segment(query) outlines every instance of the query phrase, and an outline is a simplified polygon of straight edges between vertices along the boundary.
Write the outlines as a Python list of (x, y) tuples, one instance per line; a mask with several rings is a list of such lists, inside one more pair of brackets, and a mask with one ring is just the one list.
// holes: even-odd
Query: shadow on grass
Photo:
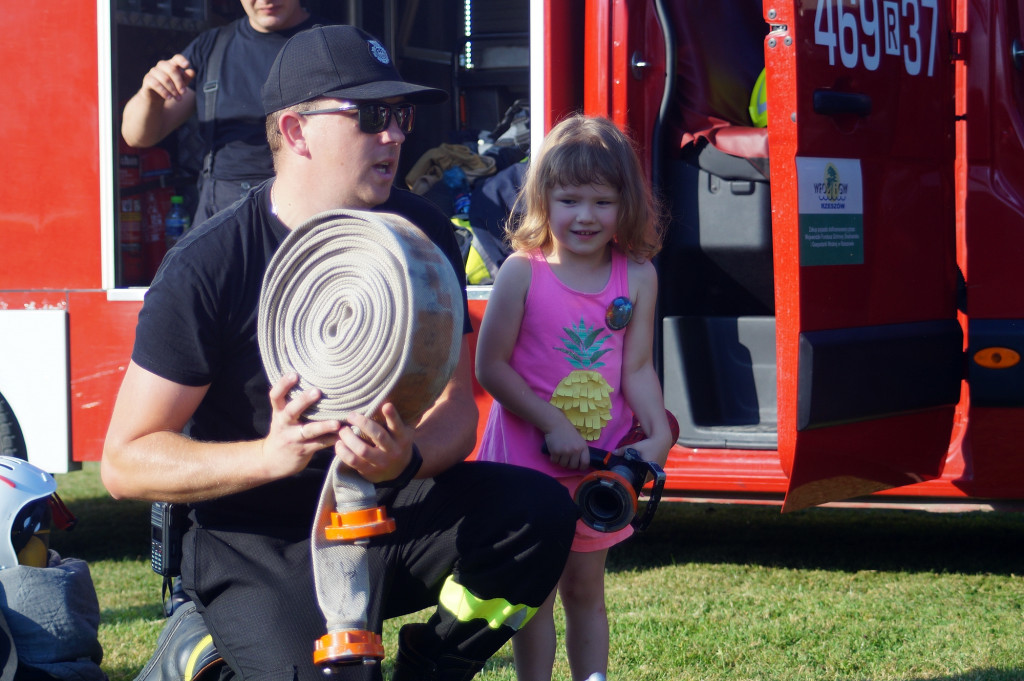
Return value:
[(650, 528), (609, 553), (609, 570), (629, 570), (681, 563), (723, 563), (791, 568), (852, 571), (865, 570), (1007, 575), (1024, 573), (1024, 559), (1019, 551), (1007, 549), (1019, 545), (1024, 537), (1024, 515), (1013, 513), (989, 513), (937, 514), (915, 511), (816, 508), (782, 516), (777, 507), (672, 503), (662, 503)]
[(482, 676), (489, 672), (495, 673), (501, 670), (514, 670), (515, 664), (513, 656), (511, 652), (511, 648), (507, 648), (495, 654), (486, 662)]
[[(1024, 538), (1024, 514), (984, 512), (949, 514), (891, 510), (818, 508), (782, 515), (777, 507), (662, 502), (650, 528), (609, 553), (609, 570), (630, 570), (682, 563), (718, 563), (759, 565), (797, 569), (910, 571), (974, 574), (1024, 574), (1024, 559), (1016, 548)], [(148, 558), (150, 541), (150, 503), (115, 500), (105, 495), (66, 498), (69, 507), (79, 520), (78, 526), (71, 532), (54, 531), (50, 544), (62, 555), (92, 561)]]
[(150, 552), (150, 512), (151, 504), (147, 502), (119, 501), (107, 496), (65, 500), (68, 507), (78, 520), (76, 527), (69, 531), (52, 530), (50, 546), (63, 556), (80, 558), (87, 561), (137, 559), (141, 557), (148, 559)]
[(108, 624), (123, 622), (150, 621), (162, 621), (164, 617), (161, 605), (156, 599), (152, 605), (142, 605), (120, 608), (103, 608), (101, 611), (101, 622)]
[(110, 681), (125, 680), (135, 679), (141, 670), (139, 667), (129, 666), (111, 666), (103, 665), (103, 669), (107, 674)]
[(909, 681), (1018, 681), (1024, 677), (1024, 668), (1008, 669), (986, 668), (978, 668), (959, 674), (937, 677), (922, 677), (906, 680)]

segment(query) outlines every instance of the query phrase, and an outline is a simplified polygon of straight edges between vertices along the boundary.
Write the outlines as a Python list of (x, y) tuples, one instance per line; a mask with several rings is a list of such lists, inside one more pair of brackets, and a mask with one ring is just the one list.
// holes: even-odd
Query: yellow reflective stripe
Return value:
[[(485, 279), (489, 277), (493, 278), (493, 274), (488, 269), (487, 265), (474, 247), (471, 244), (466, 259), (465, 268), (467, 279), (467, 283), (473, 285), (478, 284)], [(451, 222), (458, 226), (463, 227), (473, 234), (473, 229), (469, 220), (465, 218), (452, 217)]]
[(456, 582), (453, 577), (449, 575), (442, 588), (439, 600), (440, 604), (453, 614), (459, 621), (468, 622), (474, 619), (485, 619), (491, 629), (497, 629), (503, 625), (518, 631), (531, 619), (538, 609), (522, 604), (511, 604), (507, 600), (499, 598), (484, 600), (477, 597), (467, 589)]
[(766, 127), (768, 122), (766, 83), (766, 69), (763, 69), (756, 80), (751, 96), (748, 110), (753, 126), (758, 127)]
[(192, 681), (195, 671), (196, 663), (206, 647), (212, 645), (212, 635), (208, 634), (200, 640), (193, 649), (188, 659), (184, 675), (185, 681)]
[(486, 265), (475, 248), (471, 246), (468, 255), (465, 268), (466, 269), (467, 283), (475, 285), (479, 283), (491, 275)]

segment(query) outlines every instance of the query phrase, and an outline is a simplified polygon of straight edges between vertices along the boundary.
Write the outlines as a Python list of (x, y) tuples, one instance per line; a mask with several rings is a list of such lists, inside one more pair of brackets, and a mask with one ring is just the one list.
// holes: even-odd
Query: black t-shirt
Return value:
[[(289, 230), (269, 210), (270, 180), (251, 190), (244, 199), (189, 232), (165, 258), (147, 294), (139, 316), (132, 359), (139, 366), (170, 381), (190, 386), (210, 386), (185, 431), (196, 440), (226, 442), (255, 440), (267, 435), (272, 412), (268, 395), (270, 383), (262, 364), (257, 338), (258, 307), (264, 271)], [(332, 458), (332, 450), (324, 450), (301, 475), (251, 491), (211, 501), (197, 507), (198, 519), (205, 524), (245, 523), (254, 518), (283, 525), (311, 521), (326, 467)], [(451, 223), (428, 199), (394, 188), (390, 199), (377, 210), (398, 213), (419, 227), (449, 257), (463, 290), (464, 332), (471, 331), (465, 297), (465, 273)], [(279, 510), (276, 501), (290, 501)]]
[[(213, 177), (224, 180), (262, 180), (273, 176), (272, 159), (267, 145), (264, 115), (260, 92), (278, 52), (291, 36), (316, 24), (331, 23), (312, 16), (294, 28), (264, 34), (253, 29), (246, 16), (222, 27), (204, 32), (195, 38), (182, 52), (197, 73), (191, 85), (196, 92), (198, 112), (204, 105), (203, 85), (207, 80), (207, 68), (218, 31), (230, 32), (220, 70), (216, 100), (216, 118), (212, 147), (215, 151)], [(207, 150), (211, 149), (211, 140), (205, 140)], [(205, 125), (199, 129), (207, 130)]]

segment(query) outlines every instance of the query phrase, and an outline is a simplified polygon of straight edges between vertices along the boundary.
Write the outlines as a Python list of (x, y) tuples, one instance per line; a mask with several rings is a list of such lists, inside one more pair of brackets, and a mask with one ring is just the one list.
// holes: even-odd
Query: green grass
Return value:
[[(947, 515), (881, 510), (815, 509), (784, 516), (771, 507), (663, 504), (651, 528), (610, 553), (606, 584), (611, 633), (610, 680), (635, 681), (701, 680), (856, 681), (1018, 681), (1024, 678), (1024, 550), (1024, 517), (1015, 514), (975, 513)], [(97, 465), (87, 463), (83, 471), (58, 476), (59, 493), (80, 520), (75, 531), (56, 533), (51, 543), (61, 554), (88, 560), (101, 604), (100, 638), (105, 650), (104, 668), (112, 681), (131, 681), (147, 660), (162, 624), (159, 578), (148, 568), (149, 504), (111, 501), (99, 483)], [(509, 645), (491, 659), (480, 678), (495, 681), (515, 680)], [(421, 615), (387, 623), (384, 634), (385, 649), (393, 655), (397, 626)], [(553, 678), (570, 679), (564, 652), (560, 651)]]

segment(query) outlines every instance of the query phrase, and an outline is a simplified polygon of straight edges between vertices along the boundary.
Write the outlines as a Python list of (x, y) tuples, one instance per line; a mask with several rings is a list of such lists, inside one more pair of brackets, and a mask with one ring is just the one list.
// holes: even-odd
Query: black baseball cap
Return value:
[(412, 103), (441, 103), (449, 97), (444, 90), (410, 83), (402, 79), (383, 45), (374, 37), (358, 28), (347, 25), (316, 26), (298, 33), (289, 39), (277, 55), (261, 93), (265, 115), (321, 96), (357, 100), (378, 100), (400, 96)]

